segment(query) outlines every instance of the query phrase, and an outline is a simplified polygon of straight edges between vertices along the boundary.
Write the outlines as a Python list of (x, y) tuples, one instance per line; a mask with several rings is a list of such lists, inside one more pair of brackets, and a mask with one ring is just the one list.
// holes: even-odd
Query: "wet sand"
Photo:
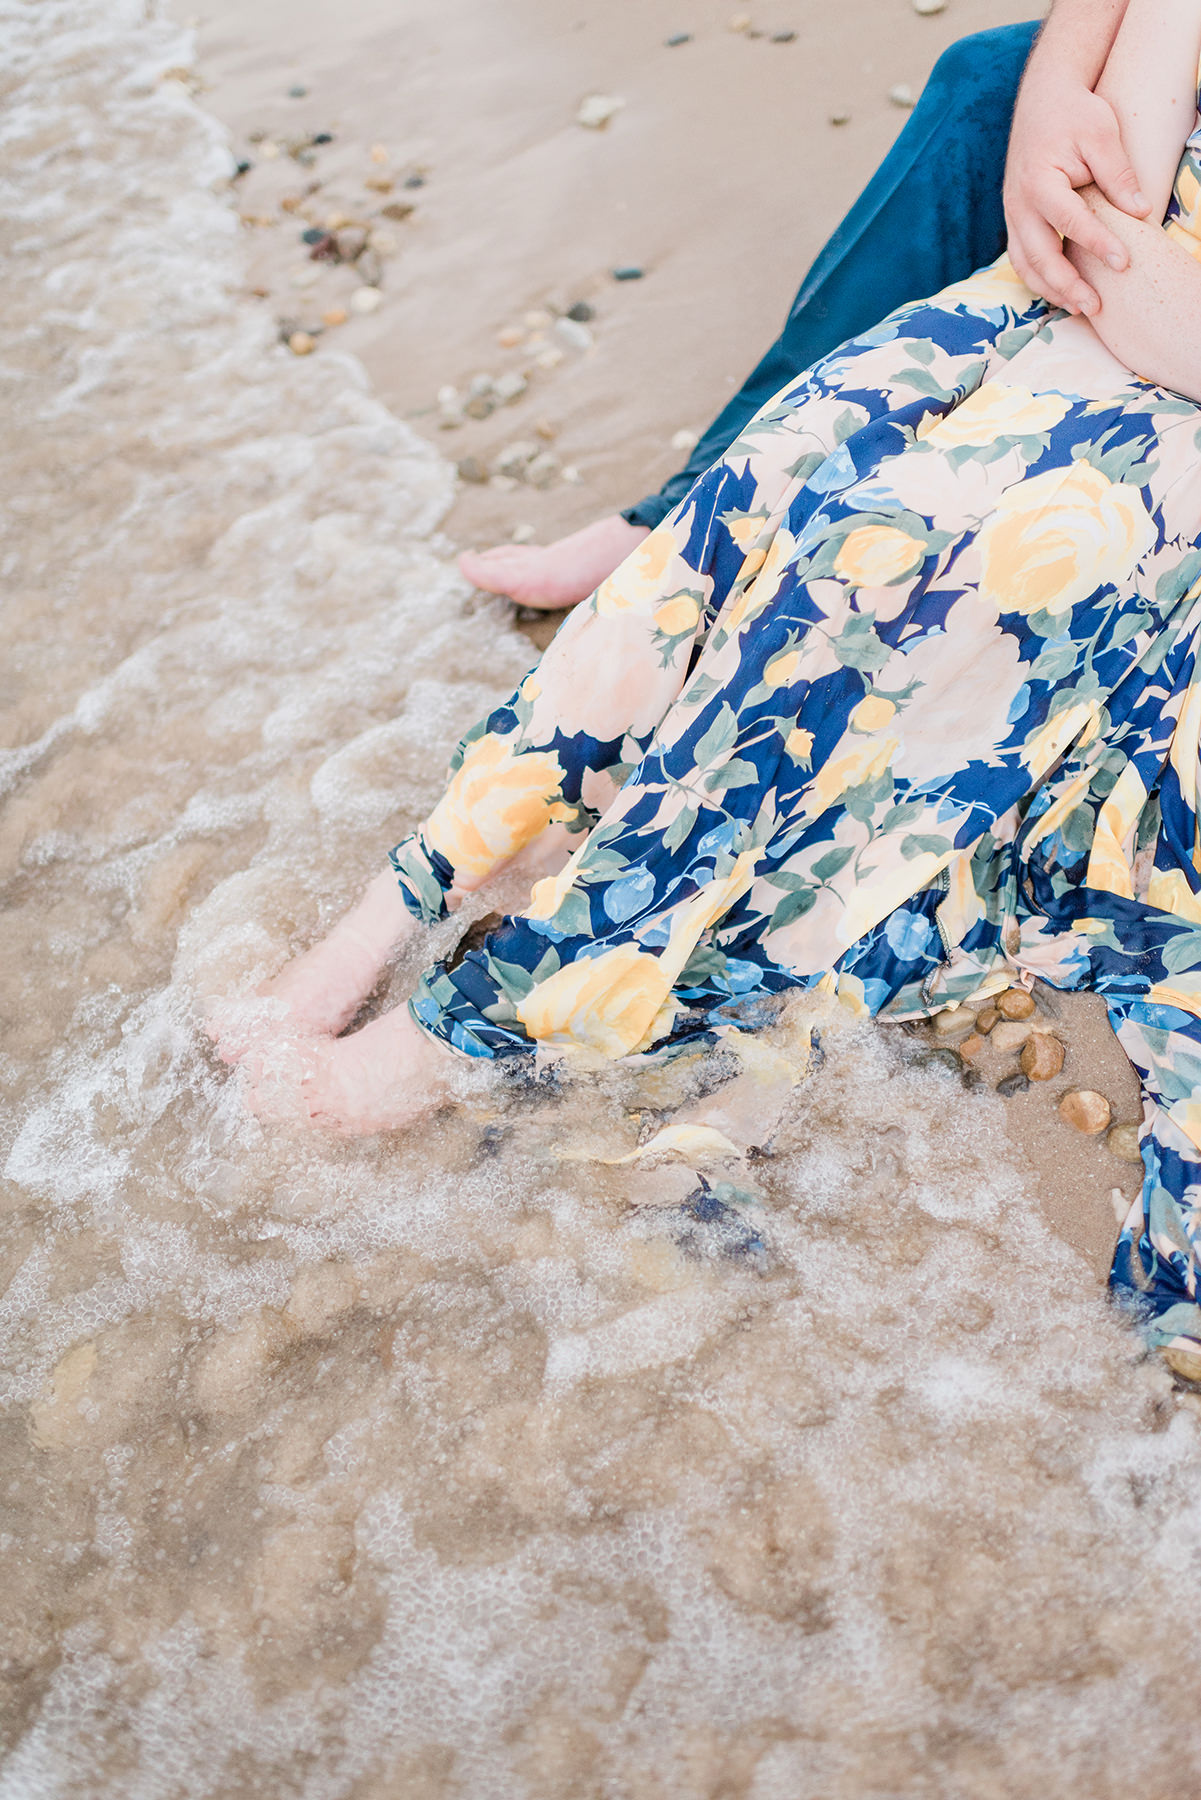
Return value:
[[(488, 467), (514, 442), (552, 453), (579, 480), (461, 482), (443, 530), (458, 549), (527, 533), (542, 543), (654, 490), (683, 460), (673, 435), (703, 429), (776, 334), (804, 270), (878, 163), (906, 116), (888, 97), (898, 83), (917, 93), (936, 56), (959, 35), (1031, 16), (1027, 5), (955, 0), (940, 14), (920, 18), (904, 0), (869, 0), (819, 13), (795, 0), (763, 0), (747, 9), (726, 0), (510, 0), (411, 0), (399, 13), (375, 0), (349, 0), (334, 13), (314, 0), (260, 0), (252, 15), (227, 0), (198, 14), (201, 94), (253, 167), (238, 184), (251, 289), (272, 318), (313, 325), (332, 304), (350, 316), (318, 339), (317, 355), (336, 344), (360, 356), (380, 397), (452, 459)], [(1139, 1173), (1061, 1124), (1055, 1109), (1064, 1090), (1084, 1085), (1107, 1093), (1119, 1121), (1139, 1118), (1138, 1085), (1096, 999), (1065, 997), (1059, 1015), (1070, 1050), (1062, 1077), (1010, 1102), (1010, 1133), (1054, 1227), (1105, 1278), (1115, 1233), (1115, 1187), (1128, 1204)], [(311, 263), (299, 232), (341, 219), (381, 226), (396, 246), (383, 260), (382, 306), (367, 318), (350, 311), (354, 268)], [(514, 371), (526, 376), (526, 392), (486, 417), (442, 429), (438, 391)], [(582, 300), (594, 309), (585, 350), (565, 342), (546, 318)], [(306, 168), (285, 153), (263, 159), (257, 134), (274, 146), (317, 131), (333, 135)], [(598, 92), (625, 102), (602, 131), (575, 122), (580, 99)], [(645, 270), (642, 280), (619, 284), (610, 271), (630, 264)], [(399, 203), (415, 210), (395, 223), (384, 212)], [(554, 618), (527, 627), (543, 643)], [(729, 30), (741, 15), (761, 36)], [(315, 186), (296, 213), (279, 209)], [(988, 1064), (995, 1081), (1017, 1062)]]

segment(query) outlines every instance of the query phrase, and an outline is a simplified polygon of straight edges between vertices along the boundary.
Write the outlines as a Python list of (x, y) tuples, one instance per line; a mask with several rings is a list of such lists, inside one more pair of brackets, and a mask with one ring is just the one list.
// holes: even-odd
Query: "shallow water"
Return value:
[(464, 1074), (462, 1104), (413, 1136), (344, 1145), (253, 1123), (194, 1024), (202, 1000), (273, 966), (342, 908), (432, 796), (453, 737), (529, 660), (500, 608), (474, 612), (435, 532), (451, 491), (447, 466), (373, 399), (355, 365), (325, 352), (303, 364), (283, 352), (245, 299), (222, 137), (165, 70), (187, 65), (187, 37), (131, 0), (1, 0), (6, 287), (0, 360), (11, 426), (1, 437), (5, 619), (3, 792), (5, 1171), (0, 1669), (4, 1798), (471, 1800), (729, 1800), (1031, 1800), (1052, 1790), (1193, 1800), (1201, 1773), (1195, 1592), (1201, 1565), (1201, 1421), (1100, 1299), (1085, 1264), (1049, 1233), (1009, 1161), (999, 1106), (922, 1063), (910, 1040), (795, 1005), (774, 1031), (790, 1055), (816, 1020), (825, 1058), (799, 1083), (772, 1150), (693, 1213), (643, 1205), (674, 1178), (560, 1155), (627, 1152), (711, 1065), (530, 1091)]

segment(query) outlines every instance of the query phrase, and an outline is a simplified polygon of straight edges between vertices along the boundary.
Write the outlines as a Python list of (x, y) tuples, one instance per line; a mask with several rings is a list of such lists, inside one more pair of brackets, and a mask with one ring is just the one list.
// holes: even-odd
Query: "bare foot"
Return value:
[(586, 599), (648, 534), (648, 527), (633, 525), (619, 515), (610, 515), (547, 546), (499, 546), (480, 553), (466, 552), (458, 559), (461, 572), (479, 589), (511, 598), (517, 604), (544, 610), (567, 609)]
[(395, 875), (389, 868), (374, 879), (359, 902), (319, 944), (287, 964), (278, 976), (263, 984), (252, 999), (224, 1003), (212, 1010), (205, 1024), (226, 1062), (241, 1062), (252, 1048), (261, 1048), (263, 1036), (334, 1037), (346, 1027), (373, 988), (389, 958), (418, 925), (401, 898)]
[(450, 1054), (417, 1025), (403, 1004), (343, 1039), (321, 1038), (289, 1045), (277, 1043), (268, 1055), (246, 1059), (251, 1082), (246, 1101), (258, 1116), (284, 1118), (353, 1136), (407, 1127), (441, 1103), (449, 1092)]

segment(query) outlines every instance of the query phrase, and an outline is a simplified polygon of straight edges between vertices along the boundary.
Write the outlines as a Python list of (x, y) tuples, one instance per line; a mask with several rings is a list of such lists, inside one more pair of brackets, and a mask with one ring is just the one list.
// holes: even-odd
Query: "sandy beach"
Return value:
[[(1049, 1791), (1194, 1800), (1201, 1782), (1192, 1588), (1201, 1553), (1201, 1409), (1102, 1296), (1116, 1218), (1140, 1170), (1057, 1116), (1066, 1087), (1101, 1089), (1120, 1124), (1138, 1119), (1138, 1090), (1096, 1001), (1037, 993), (1038, 1020), (1067, 1045), (1061, 1075), (1003, 1099), (1019, 1047), (960, 1061), (960, 1034), (874, 1025), (815, 995), (795, 996), (735, 1064), (707, 1051), (654, 1069), (600, 1068), (557, 1087), (460, 1068), (453, 1103), (416, 1130), (351, 1141), (255, 1117), (200, 1026), (209, 1005), (270, 975), (332, 922), (434, 800), (455, 741), (528, 668), (538, 628), (463, 583), (455, 549), (520, 533), (547, 539), (656, 485), (773, 335), (803, 268), (903, 122), (889, 89), (916, 89), (945, 43), (1021, 11), (960, 0), (925, 18), (905, 0), (859, 0), (818, 15), (808, 0), (733, 0), (464, 0), (214, 3), (194, 22), (139, 0), (1, 0), (0, 249), (14, 275), (0, 322), (0, 375), (16, 428), (0, 436), (6, 670), (0, 687), (2, 1139), (0, 1194), (0, 1800), (1042, 1800)], [(662, 1124), (701, 1098), (771, 1116), (764, 1153), (655, 1161)], [(392, 1000), (478, 916), (518, 899), (501, 879), (401, 956)], [(515, 442), (545, 458), (546, 486), (491, 471)], [(601, 130), (576, 121), (588, 95), (623, 101)]]

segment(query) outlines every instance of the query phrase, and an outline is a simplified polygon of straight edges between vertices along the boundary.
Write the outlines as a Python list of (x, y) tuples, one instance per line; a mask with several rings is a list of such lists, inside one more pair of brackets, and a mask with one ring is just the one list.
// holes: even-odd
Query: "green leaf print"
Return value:
[(831, 648), (842, 665), (863, 672), (881, 669), (891, 656), (891, 650), (880, 639), (874, 628), (874, 613), (851, 615), (839, 636), (832, 641)]
[(1178, 974), (1197, 968), (1201, 963), (1201, 931), (1189, 931), (1170, 939), (1161, 949), (1161, 956), (1165, 969), (1171, 974)]
[(940, 834), (919, 834), (907, 834), (901, 844), (901, 854), (907, 861), (923, 854), (944, 855), (953, 849), (952, 840)]
[(785, 896), (774, 910), (768, 927), (769, 931), (781, 929), (809, 912), (816, 902), (816, 891), (812, 888), (802, 888)]
[(837, 846), (817, 859), (812, 866), (812, 877), (819, 882), (826, 882), (839, 872), (855, 854), (854, 846)]
[(705, 788), (711, 793), (754, 784), (759, 780), (759, 772), (753, 763), (745, 759), (733, 758), (705, 778)]
[(696, 766), (703, 769), (725, 757), (732, 748), (738, 736), (738, 724), (737, 717), (728, 701), (723, 701), (716, 716), (696, 744), (694, 754)]
[(667, 827), (663, 835), (663, 841), (666, 849), (673, 853), (680, 848), (696, 825), (698, 814), (698, 808), (689, 806), (676, 816)]

